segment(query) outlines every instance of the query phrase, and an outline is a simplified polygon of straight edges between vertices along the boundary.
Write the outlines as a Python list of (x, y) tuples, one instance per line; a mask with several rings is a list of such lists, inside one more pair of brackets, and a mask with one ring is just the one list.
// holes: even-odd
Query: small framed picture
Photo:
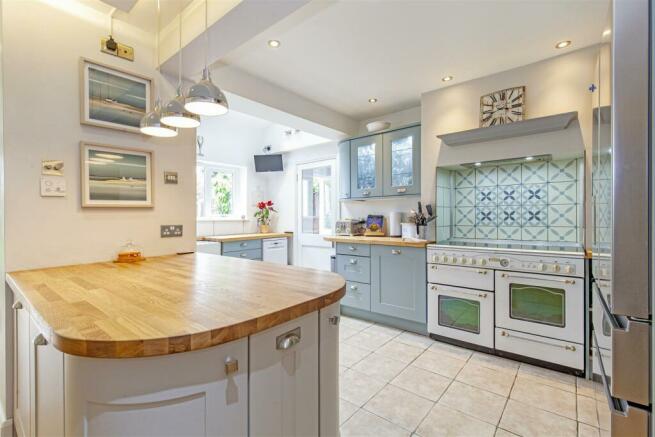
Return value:
[(140, 207), (144, 208), (153, 207), (153, 184), (152, 180), (153, 168), (153, 157), (151, 151), (123, 148), (112, 146), (81, 142), (81, 173), (82, 207)]
[(113, 67), (82, 58), (80, 62), (81, 71), (80, 75), (81, 87), (81, 124), (110, 128), (129, 132), (140, 133), (140, 120), (153, 106), (152, 78), (118, 69)]

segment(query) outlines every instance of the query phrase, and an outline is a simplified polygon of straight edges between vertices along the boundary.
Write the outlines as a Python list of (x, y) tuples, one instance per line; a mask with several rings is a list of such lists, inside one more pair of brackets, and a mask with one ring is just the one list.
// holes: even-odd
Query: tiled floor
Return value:
[(561, 437), (569, 436), (592, 437), (609, 436), (609, 411), (600, 385), (580, 378), (434, 341), (427, 337), (343, 316), (340, 333), (340, 416), (342, 436), (476, 436), (536, 436)]

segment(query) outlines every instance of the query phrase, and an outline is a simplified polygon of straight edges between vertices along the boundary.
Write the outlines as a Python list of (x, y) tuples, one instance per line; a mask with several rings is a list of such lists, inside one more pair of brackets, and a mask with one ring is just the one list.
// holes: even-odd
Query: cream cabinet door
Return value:
[(339, 336), (340, 306), (338, 302), (320, 310), (319, 315), (320, 322), (319, 329), (319, 385), (320, 435), (324, 437), (334, 437), (339, 436)]
[(319, 372), (318, 311), (256, 334), (250, 337), (250, 436), (314, 436), (319, 434)]

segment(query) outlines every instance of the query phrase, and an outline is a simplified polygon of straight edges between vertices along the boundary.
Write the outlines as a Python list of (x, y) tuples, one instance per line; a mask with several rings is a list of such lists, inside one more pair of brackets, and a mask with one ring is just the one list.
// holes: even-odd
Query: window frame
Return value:
[[(223, 220), (246, 220), (247, 202), (246, 191), (246, 181), (247, 171), (246, 167), (209, 161), (198, 161), (196, 164), (196, 178), (198, 177), (198, 169), (203, 168), (203, 202), (201, 214), (198, 214), (198, 207), (196, 206), (196, 220), (210, 220), (214, 221)], [(232, 173), (232, 210), (231, 214), (224, 215), (212, 214), (211, 208), (213, 195), (212, 176), (213, 172)], [(198, 203), (198, 181), (196, 180), (196, 198)]]

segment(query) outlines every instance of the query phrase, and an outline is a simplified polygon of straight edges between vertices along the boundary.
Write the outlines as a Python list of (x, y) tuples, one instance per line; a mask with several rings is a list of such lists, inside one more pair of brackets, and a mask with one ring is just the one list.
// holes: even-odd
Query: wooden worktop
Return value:
[(345, 283), (342, 277), (330, 272), (252, 261), (201, 253), (156, 257), (134, 264), (100, 263), (7, 273), (8, 284), (25, 298), (31, 313), (55, 347), (68, 354), (90, 357), (123, 358), (163, 355), (206, 348), (247, 336), (315, 311), (340, 300), (345, 295)]
[(433, 243), (433, 241), (423, 240), (418, 241), (404, 240), (400, 237), (376, 237), (354, 236), (328, 236), (323, 238), (327, 241), (339, 243), (364, 244), (374, 245), (397, 246), (425, 248), (427, 244)]
[(293, 236), (293, 234), (289, 232), (285, 232), (283, 233), (262, 233), (240, 234), (222, 235), (210, 236), (206, 236), (198, 237), (197, 241), (225, 242), (252, 240), (274, 238), (288, 238)]

